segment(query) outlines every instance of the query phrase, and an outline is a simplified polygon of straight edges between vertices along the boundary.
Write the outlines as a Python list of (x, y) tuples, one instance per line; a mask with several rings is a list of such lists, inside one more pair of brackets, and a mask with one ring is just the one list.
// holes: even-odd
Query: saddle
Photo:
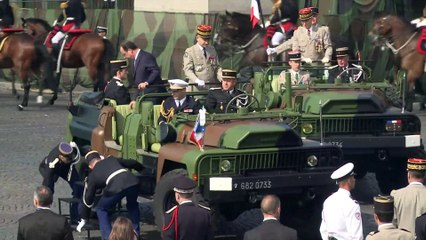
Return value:
[[(64, 46), (63, 50), (70, 50), (73, 44), (78, 37), (83, 34), (87, 33), (91, 33), (93, 31), (90, 29), (74, 29), (67, 32), (66, 35), (62, 41), (66, 41)], [(52, 43), (51, 40), (55, 35), (57, 33), (53, 32), (50, 32), (47, 37), (45, 42), (45, 46), (50, 48), (52, 47)]]
[(417, 43), (417, 49), (419, 53), (426, 55), (426, 27), (423, 27), (421, 31), (421, 33)]
[(25, 30), (22, 28), (2, 28), (1, 31), (7, 33), (11, 33), (9, 34), (13, 33), (22, 32)]

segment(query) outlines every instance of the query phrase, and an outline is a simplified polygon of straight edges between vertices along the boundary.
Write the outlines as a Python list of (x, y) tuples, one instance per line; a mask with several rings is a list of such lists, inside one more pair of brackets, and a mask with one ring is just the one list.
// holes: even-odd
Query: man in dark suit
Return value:
[(267, 195), (262, 199), (261, 206), (261, 210), (263, 214), (264, 218), (263, 223), (257, 227), (253, 229), (246, 232), (244, 236), (244, 240), (279, 240), (283, 239), (288, 240), (297, 240), (297, 231), (291, 228), (285, 226), (280, 223), (279, 219), (281, 211), (281, 205), (280, 200), (277, 196), (273, 195)]
[(192, 114), (198, 114), (201, 107), (200, 103), (197, 100), (190, 96), (187, 96), (186, 91), (187, 86), (188, 88), (188, 83), (180, 79), (171, 79), (173, 80), (168, 80), (172, 96), (167, 98), (166, 100), (162, 102), (162, 106), (160, 112), (161, 114), (157, 122), (168, 122), (172, 119), (174, 114), (176, 114), (180, 112)]
[(133, 227), (138, 237), (140, 235), (139, 216), (139, 205), (137, 201), (139, 189), (139, 179), (127, 169), (130, 168), (141, 172), (144, 168), (143, 165), (133, 160), (127, 160), (110, 156), (105, 158), (101, 157), (97, 151), (91, 151), (84, 156), (91, 171), (85, 182), (84, 192), (82, 202), (84, 204), (81, 209), (81, 215), (82, 219), (77, 227), (77, 231), (80, 231), (90, 217), (91, 210), (95, 201), (95, 196), (98, 191), (102, 190), (102, 195), (97, 202), (96, 211), (99, 223), (102, 239), (107, 240), (111, 232), (111, 220), (109, 216), (108, 210), (112, 208), (124, 198), (126, 198), (126, 207), (130, 218), (133, 224)]
[[(206, 108), (209, 113), (224, 113), (226, 109), (227, 104), (235, 97), (241, 94), (245, 93), (235, 88), (237, 81), (237, 75), (236, 71), (227, 69), (222, 69), (222, 88), (214, 88), (210, 89), (206, 99)], [(236, 112), (239, 107), (243, 107), (247, 105), (249, 100), (247, 96), (236, 99), (227, 111), (231, 112)]]
[(426, 213), (425, 213), (420, 216), (416, 218), (415, 223), (415, 231), (416, 239), (419, 240), (426, 240)]
[(39, 239), (48, 240), (73, 240), (72, 230), (66, 218), (51, 211), (50, 209), (53, 199), (53, 195), (49, 188), (45, 186), (40, 186), (36, 188), (34, 195), (33, 203), (36, 208), (35, 212), (21, 218), (19, 221), (17, 240), (41, 240)]
[(128, 71), (127, 68), (127, 60), (118, 60), (110, 61), (111, 70), (114, 76), (109, 82), (105, 88), (105, 98), (109, 98), (115, 100), (117, 105), (130, 104), (130, 96), (129, 92), (127, 88), (123, 83), (123, 79), (127, 78)]
[(338, 64), (330, 67), (329, 70), (328, 83), (335, 83), (337, 77), (340, 77), (339, 81), (343, 83), (355, 83), (360, 82), (365, 80), (365, 75), (361, 66), (349, 62), (349, 48), (347, 47), (336, 48), (335, 52)]
[(211, 224), (211, 216), (210, 209), (206, 207), (192, 202), (192, 199), (196, 184), (194, 180), (190, 179), (186, 176), (180, 175), (174, 182), (175, 200), (179, 204), (165, 212), (165, 223), (162, 228), (164, 240), (190, 240), (194, 239), (201, 240), (207, 240), (212, 239)]
[[(166, 92), (163, 81), (162, 82), (160, 69), (156, 61), (155, 57), (151, 54), (142, 50), (134, 43), (130, 41), (128, 41), (120, 45), (120, 51), (125, 58), (134, 60), (134, 71), (133, 75), (134, 79), (134, 85), (137, 89), (137, 92), (133, 99), (131, 103), (131, 107), (133, 108), (135, 103), (136, 97), (140, 96), (144, 94), (153, 93), (159, 93)], [(164, 97), (151, 97), (144, 100), (151, 101), (155, 104), (160, 104)]]

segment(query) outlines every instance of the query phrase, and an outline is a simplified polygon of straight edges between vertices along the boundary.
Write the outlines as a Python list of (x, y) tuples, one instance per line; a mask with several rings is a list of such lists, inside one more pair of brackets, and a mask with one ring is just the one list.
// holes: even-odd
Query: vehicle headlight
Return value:
[(231, 170), (231, 162), (228, 160), (222, 160), (220, 163), (220, 167), (221, 171), (226, 172)]
[(313, 167), (317, 166), (318, 162), (318, 160), (316, 156), (314, 155), (310, 155), (309, 157), (308, 155), (307, 162), (308, 166)]
[(391, 132), (398, 132), (402, 131), (402, 121), (400, 120), (387, 120), (386, 123), (385, 127), (386, 131)]
[(313, 131), (313, 125), (310, 123), (303, 123), (302, 126), (302, 132), (305, 134), (311, 134)]

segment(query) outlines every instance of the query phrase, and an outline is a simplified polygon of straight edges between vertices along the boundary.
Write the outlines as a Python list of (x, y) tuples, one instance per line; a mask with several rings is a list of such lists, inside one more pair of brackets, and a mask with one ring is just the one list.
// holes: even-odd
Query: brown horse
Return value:
[[(87, 67), (89, 76), (95, 83), (98, 71), (107, 72), (109, 60), (111, 59), (110, 53), (112, 53), (111, 46), (107, 40), (105, 40), (96, 33), (83, 33), (74, 42), (69, 50), (64, 50), (61, 59), (61, 67), (70, 68), (74, 68)], [(26, 19), (23, 19), (24, 24), (29, 30), (32, 35), (39, 41), (44, 41), (46, 38), (51, 28), (47, 22), (41, 19), (33, 18)], [(73, 105), (72, 98), (72, 91), (70, 91), (69, 100), (69, 106)], [(109, 76), (108, 74), (104, 74), (104, 81), (107, 81)], [(50, 53), (52, 49), (48, 48), (48, 52)], [(55, 82), (59, 85), (59, 79)], [(59, 72), (58, 77), (59, 78), (60, 74)]]
[(419, 34), (414, 27), (402, 19), (396, 16), (390, 15), (376, 19), (369, 34), (375, 44), (391, 49), (396, 58), (397, 67), (401, 68), (407, 72), (407, 79), (410, 93), (412, 92), (415, 82), (422, 76), (424, 71), (425, 55), (420, 54), (417, 50), (417, 43), (419, 38)]
[[(45, 61), (40, 56), (35, 47), (34, 38), (26, 33), (8, 33), (6, 32), (4, 37), (0, 38), (2, 42), (0, 48), (0, 68), (12, 68), (15, 73), (17, 73), (23, 84), (24, 88), (24, 96), (22, 102), (18, 106), (18, 110), (23, 110), (28, 104), (30, 85), (28, 80), (31, 70), (33, 73), (40, 74), (40, 67)], [(15, 89), (14, 78), (12, 82), (12, 90), (13, 94), (17, 94)], [(42, 89), (40, 86), (39, 91), (39, 95), (41, 95)]]

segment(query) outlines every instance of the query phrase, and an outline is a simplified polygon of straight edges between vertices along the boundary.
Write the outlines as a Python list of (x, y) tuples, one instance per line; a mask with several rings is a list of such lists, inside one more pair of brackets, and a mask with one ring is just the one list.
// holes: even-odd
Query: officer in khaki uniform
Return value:
[(308, 71), (305, 71), (301, 69), (301, 53), (298, 51), (292, 51), (288, 53), (289, 60), (288, 63), (290, 65), (290, 69), (288, 70), (282, 71), (279, 76), (279, 83), (281, 84), (285, 84), (286, 79), (285, 74), (286, 72), (290, 72), (291, 80), (292, 85), (300, 85), (309, 84), (310, 80), (310, 75)]
[(375, 221), (378, 225), (378, 230), (376, 231), (370, 232), (366, 238), (366, 240), (380, 240), (384, 239), (389, 240), (415, 240), (414, 236), (406, 230), (397, 228), (393, 225), (392, 221), (394, 213), (394, 198), (391, 196), (383, 196), (379, 195), (374, 197), (374, 217)]
[(293, 37), (275, 48), (267, 48), (267, 55), (279, 54), (284, 51), (290, 50), (291, 49), (300, 51), (302, 54), (302, 61), (308, 63), (312, 63), (312, 61), (322, 61), (323, 63), (327, 63), (330, 61), (332, 54), (332, 43), (330, 37), (330, 32), (328, 26), (319, 26), (318, 24), (312, 25), (312, 18), (313, 14), (311, 8), (304, 8), (299, 11), (299, 20), (301, 21), (301, 25), (298, 29), (294, 31)]
[(394, 197), (394, 205), (395, 209), (394, 218), (394, 224), (400, 229), (405, 229), (413, 233), (415, 232), (415, 222), (416, 218), (420, 216), (426, 212), (426, 188), (424, 184), (426, 165), (426, 159), (410, 158), (407, 164), (407, 176), (409, 185), (403, 188), (397, 190), (393, 190), (390, 195)]
[[(214, 47), (209, 45), (209, 41), (211, 37), (212, 26), (206, 25), (200, 25), (197, 27), (196, 44), (191, 47), (187, 48), (183, 57), (183, 69), (185, 76), (189, 81), (190, 84), (196, 83), (199, 86), (195, 89), (201, 90), (206, 88), (205, 83), (219, 83), (221, 80), (219, 74), (221, 72), (221, 68), (219, 62), (218, 55)], [(192, 90), (190, 87), (189, 91)]]

